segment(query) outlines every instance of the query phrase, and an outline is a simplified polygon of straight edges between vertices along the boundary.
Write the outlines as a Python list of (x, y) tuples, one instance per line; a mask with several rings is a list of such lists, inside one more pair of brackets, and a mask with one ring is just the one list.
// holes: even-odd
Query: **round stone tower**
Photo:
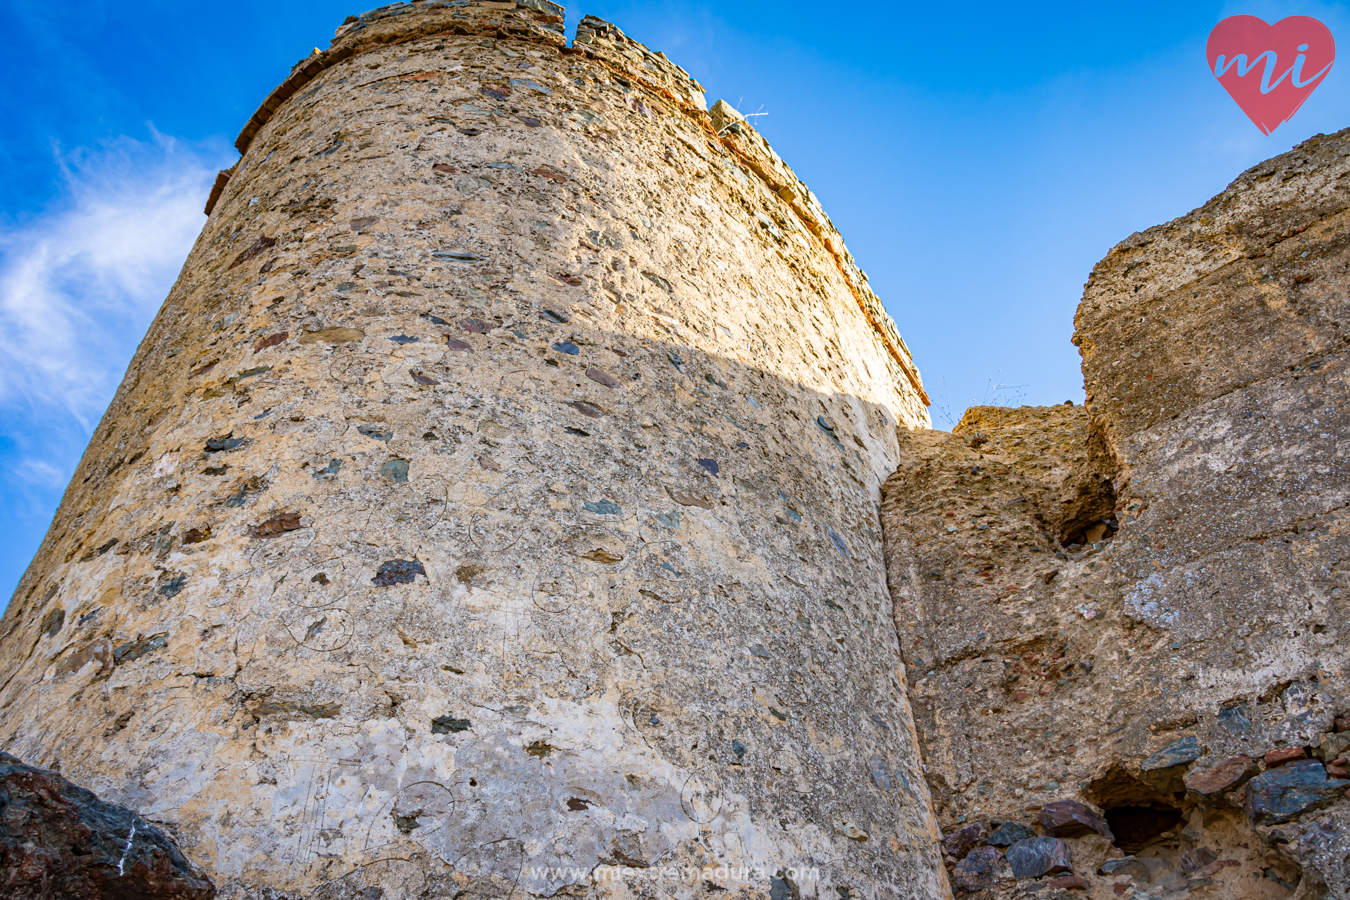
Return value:
[(91, 442), (47, 537), (0, 625), (0, 749), (61, 772), (165, 825), (227, 897), (698, 896), (716, 887), (753, 898), (946, 897), (948, 892), (907, 702), (879, 538), (879, 485), (896, 464), (896, 426), (927, 425), (926, 399), (907, 350), (819, 204), (748, 123), (724, 103), (706, 112), (701, 87), (676, 65), (591, 18), (569, 48), (554, 4), (454, 1), (397, 4), (347, 22), (329, 49), (304, 59), (246, 126), (238, 165), (218, 180), (205, 229)]

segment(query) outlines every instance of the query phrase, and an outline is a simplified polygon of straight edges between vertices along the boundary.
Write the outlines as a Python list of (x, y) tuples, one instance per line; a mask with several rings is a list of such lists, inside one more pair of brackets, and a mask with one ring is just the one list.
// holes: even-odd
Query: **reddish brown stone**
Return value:
[(568, 180), (566, 175), (549, 166), (545, 165), (533, 170), (532, 174), (560, 183)]
[(1334, 733), (1340, 733), (1350, 731), (1350, 717), (1344, 718), (1336, 718), (1334, 721)]
[(228, 268), (232, 269), (264, 252), (277, 244), (277, 239), (262, 235), (256, 241), (243, 251), (237, 255)]
[(1038, 822), (1054, 837), (1076, 837), (1095, 832), (1113, 840), (1112, 833), (1105, 819), (1092, 809), (1076, 801), (1067, 800), (1048, 803), (1038, 816)]
[(164, 833), (130, 809), (106, 802), (56, 773), (26, 765), (16, 758), (0, 752), (0, 860), (0, 896), (33, 900), (95, 900), (99, 898), (142, 898), (146, 900), (211, 900), (217, 891), (210, 881), (196, 871)]
[(1326, 768), (1327, 775), (1332, 778), (1336, 778), (1343, 779), (1350, 778), (1350, 769), (1343, 765), (1332, 765), (1328, 764)]
[(1298, 747), (1273, 749), (1265, 754), (1264, 759), (1267, 768), (1274, 768), (1290, 762), (1307, 758), (1306, 748)]
[(611, 375), (599, 368), (595, 367), (589, 367), (585, 373), (587, 378), (609, 388), (619, 387), (619, 381)]
[(208, 524), (203, 529), (193, 528), (185, 532), (182, 539), (182, 543), (186, 545), (200, 543), (206, 541), (212, 536), (211, 528)]
[(59, 677), (79, 671), (92, 662), (97, 662), (99, 668), (92, 676), (96, 678), (105, 676), (112, 672), (114, 665), (112, 645), (106, 637), (101, 637), (67, 657), (57, 666), (55, 674)]
[(952, 880), (960, 890), (973, 893), (992, 886), (1008, 869), (1000, 850), (996, 847), (982, 846), (974, 849), (952, 870)]
[(1185, 787), (1196, 794), (1205, 795), (1216, 795), (1236, 788), (1255, 774), (1256, 768), (1254, 763), (1248, 756), (1234, 756), (1223, 760), (1207, 768), (1193, 770), (1187, 773), (1184, 779)]
[(284, 342), (289, 336), (288, 332), (283, 331), (259, 338), (254, 345), (254, 354), (278, 345)]
[(1053, 878), (1048, 882), (1048, 886), (1053, 889), (1082, 890), (1087, 890), (1088, 886), (1086, 881), (1079, 875), (1064, 875)]
[(410, 374), (414, 381), (418, 384), (426, 386), (435, 386), (441, 384), (438, 380), (415, 369), (411, 369)]

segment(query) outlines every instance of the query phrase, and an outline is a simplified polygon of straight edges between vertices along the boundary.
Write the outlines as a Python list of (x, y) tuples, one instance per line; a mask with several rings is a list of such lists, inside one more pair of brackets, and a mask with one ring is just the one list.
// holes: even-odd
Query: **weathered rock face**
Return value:
[(227, 896), (493, 896), (507, 892), (695, 896), (700, 868), (717, 887), (776, 897), (942, 897), (947, 890), (900, 667), (877, 514), (880, 483), (898, 462), (896, 427), (927, 426), (924, 395), (908, 353), (814, 198), (747, 123), (723, 104), (707, 114), (699, 87), (682, 70), (594, 18), (584, 21), (576, 50), (562, 48), (559, 8), (542, 1), (454, 2), (393, 7), (343, 27), (332, 48), (301, 63), (244, 131), (241, 163), (219, 181), (209, 222), (93, 440), (43, 546), (7, 611), (0, 634), (0, 744), (172, 824), (185, 849)]
[[(1281, 897), (1350, 896), (1350, 807), (1345, 796), (1346, 670), (1350, 630), (1343, 599), (1350, 586), (1350, 522), (1346, 516), (1350, 391), (1347, 384), (1350, 133), (1317, 138), (1246, 173), (1201, 210), (1123, 241), (1094, 271), (1076, 320), (1088, 394), (1088, 408), (971, 410), (951, 436), (921, 430), (901, 436), (903, 464), (886, 486), (884, 516), (890, 579), (930, 785), (945, 827), (1012, 822), (1050, 835), (1045, 815), (1054, 801), (1074, 801), (1103, 816), (1111, 831), (1065, 836), (1073, 866), (1094, 896), (1115, 896), (1113, 883), (1229, 897)], [(993, 892), (1014, 895), (1036, 884), (1004, 878)]]
[(130, 900), (211, 900), (216, 894), (213, 884), (194, 870), (167, 835), (132, 811), (106, 802), (55, 773), (28, 766), (12, 756), (0, 752), (0, 895), (13, 900), (102, 900), (109, 897)]

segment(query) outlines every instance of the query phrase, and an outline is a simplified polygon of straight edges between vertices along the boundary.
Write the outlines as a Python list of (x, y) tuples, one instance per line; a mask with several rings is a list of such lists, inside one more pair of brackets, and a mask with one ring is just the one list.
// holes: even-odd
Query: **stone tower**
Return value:
[(238, 140), (242, 160), (216, 183), (204, 232), (140, 348), (0, 626), (0, 748), (62, 772), (164, 824), (228, 897), (693, 896), (718, 888), (749, 897), (943, 897), (948, 891), (907, 699), (879, 535), (880, 485), (898, 462), (897, 427), (927, 425), (926, 397), (905, 346), (815, 198), (746, 122), (724, 103), (707, 113), (701, 89), (682, 69), (593, 18), (566, 47), (560, 8), (543, 0), (399, 3), (349, 21), (269, 97)]

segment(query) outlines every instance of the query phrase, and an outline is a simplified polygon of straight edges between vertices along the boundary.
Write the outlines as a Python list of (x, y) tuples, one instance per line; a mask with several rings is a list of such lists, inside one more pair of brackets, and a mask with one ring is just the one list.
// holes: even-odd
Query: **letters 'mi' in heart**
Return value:
[(1211, 32), (1207, 44), (1207, 56), (1211, 72), (1259, 129), (1268, 135), (1293, 116), (1331, 68), (1335, 57), (1335, 45), (1330, 31), (1317, 19), (1304, 16), (1290, 16), (1270, 25), (1255, 16), (1238, 15), (1221, 20)]

